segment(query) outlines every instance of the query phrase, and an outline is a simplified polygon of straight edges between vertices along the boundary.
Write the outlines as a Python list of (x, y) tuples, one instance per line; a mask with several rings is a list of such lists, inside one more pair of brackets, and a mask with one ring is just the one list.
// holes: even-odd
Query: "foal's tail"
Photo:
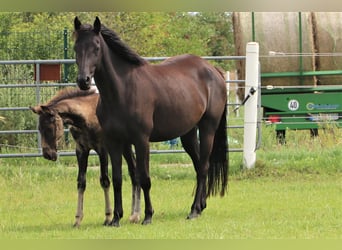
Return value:
[(225, 192), (227, 191), (228, 181), (229, 160), (228, 159), (228, 146), (227, 137), (226, 122), (227, 106), (225, 106), (224, 112), (223, 112), (219, 126), (215, 134), (212, 152), (210, 158), (209, 162), (208, 179), (208, 183), (207, 196), (216, 195), (220, 191), (220, 196), (224, 196)]

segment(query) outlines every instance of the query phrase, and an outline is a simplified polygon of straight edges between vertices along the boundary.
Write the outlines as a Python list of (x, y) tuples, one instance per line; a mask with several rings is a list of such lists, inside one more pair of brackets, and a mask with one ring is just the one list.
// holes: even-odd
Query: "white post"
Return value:
[[(245, 103), (244, 116), (244, 133), (243, 152), (243, 156), (244, 166), (249, 169), (255, 167), (256, 157), (256, 145), (257, 123), (257, 112), (258, 114), (257, 105), (258, 101), (259, 81), (259, 44), (255, 42), (251, 42), (247, 44), (246, 51), (246, 60), (245, 93), (245, 98), (248, 98)], [(251, 95), (248, 97), (246, 96)]]

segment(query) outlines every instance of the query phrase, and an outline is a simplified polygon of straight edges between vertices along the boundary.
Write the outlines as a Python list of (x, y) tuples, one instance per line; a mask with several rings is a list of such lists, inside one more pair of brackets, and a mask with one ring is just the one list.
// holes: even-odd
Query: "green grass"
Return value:
[(79, 229), (73, 228), (77, 197), (76, 184), (77, 167), (75, 157), (62, 157), (56, 162), (50, 162), (40, 158), (0, 159), (0, 239), (21, 239), (25, 238), (44, 239), (104, 239), (280, 239), (342, 239), (342, 168), (340, 164), (342, 159), (341, 134), (340, 130), (335, 130), (331, 133), (321, 133), (321, 137), (311, 140), (308, 131), (288, 131), (287, 144), (282, 146), (275, 143), (274, 131), (270, 128), (263, 128), (263, 145), (257, 152), (257, 162), (254, 170), (241, 169), (242, 153), (230, 153), (230, 175), (228, 196), (222, 197), (209, 197), (207, 207), (200, 218), (190, 221), (185, 219), (190, 210), (195, 183), (194, 170), (186, 154), (151, 155), (151, 170), (152, 184), (151, 195), (155, 212), (152, 225), (146, 226), (130, 224), (128, 219), (130, 210), (130, 182), (125, 165), (123, 187), (124, 215), (120, 228), (103, 227), (104, 213), (104, 204), (103, 193), (99, 183), (98, 159), (91, 156), (87, 180), (84, 209), (85, 216)]

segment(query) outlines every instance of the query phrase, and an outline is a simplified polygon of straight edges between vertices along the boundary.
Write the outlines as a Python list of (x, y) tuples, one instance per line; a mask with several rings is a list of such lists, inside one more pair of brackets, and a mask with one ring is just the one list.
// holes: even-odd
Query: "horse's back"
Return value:
[[(152, 83), (155, 94), (153, 121), (154, 126), (151, 136), (151, 141), (168, 139), (185, 134), (200, 122), (204, 115), (212, 116), (211, 115), (212, 109), (215, 113), (218, 105), (224, 107), (226, 100), (226, 92), (224, 79), (218, 70), (205, 60), (197, 56), (187, 54), (169, 58), (157, 66), (154, 66), (156, 79)], [(222, 114), (223, 108), (218, 110)], [(160, 138), (159, 135), (166, 135)]]

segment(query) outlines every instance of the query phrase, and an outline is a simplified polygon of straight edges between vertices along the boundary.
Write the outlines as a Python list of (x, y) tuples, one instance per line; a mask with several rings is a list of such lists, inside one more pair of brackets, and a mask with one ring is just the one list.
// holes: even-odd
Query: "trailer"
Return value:
[(337, 86), (322, 86), (303, 88), (267, 88), (262, 90), (261, 106), (263, 107), (263, 116), (266, 124), (275, 126), (277, 137), (280, 143), (285, 143), (285, 132), (287, 129), (300, 130), (310, 130), (312, 136), (318, 136), (318, 129), (321, 129), (335, 127), (342, 128), (342, 85)]

